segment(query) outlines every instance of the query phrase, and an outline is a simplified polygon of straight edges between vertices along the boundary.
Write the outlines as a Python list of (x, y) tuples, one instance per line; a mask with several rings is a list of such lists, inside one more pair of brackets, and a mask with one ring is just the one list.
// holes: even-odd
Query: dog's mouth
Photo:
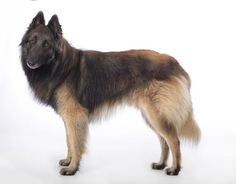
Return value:
[(41, 66), (37, 63), (33, 63), (29, 61), (28, 60), (27, 65), (30, 69), (36, 69), (40, 67)]
[(50, 65), (55, 58), (55, 54), (53, 54), (51, 58), (46, 61), (48, 62), (43, 62), (45, 63), (38, 61), (34, 61), (34, 59), (30, 60), (29, 58), (26, 62), (27, 66), (31, 69), (35, 69), (39, 68), (43, 65)]

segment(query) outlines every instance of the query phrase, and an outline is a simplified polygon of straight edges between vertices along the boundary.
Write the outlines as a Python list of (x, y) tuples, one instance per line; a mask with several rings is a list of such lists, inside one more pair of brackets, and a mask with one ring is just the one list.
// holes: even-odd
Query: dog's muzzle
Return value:
[(32, 61), (33, 60), (28, 60), (27, 62), (27, 66), (31, 69), (36, 69), (40, 67), (40, 65), (39, 64)]

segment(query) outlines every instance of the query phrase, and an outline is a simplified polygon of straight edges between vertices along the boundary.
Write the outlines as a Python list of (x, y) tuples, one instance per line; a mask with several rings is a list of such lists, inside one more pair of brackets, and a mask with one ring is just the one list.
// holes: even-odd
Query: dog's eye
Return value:
[(45, 40), (42, 45), (43, 48), (48, 48), (49, 46), (49, 44), (47, 40)]
[(37, 37), (35, 35), (30, 41), (31, 44), (33, 45), (37, 43)]

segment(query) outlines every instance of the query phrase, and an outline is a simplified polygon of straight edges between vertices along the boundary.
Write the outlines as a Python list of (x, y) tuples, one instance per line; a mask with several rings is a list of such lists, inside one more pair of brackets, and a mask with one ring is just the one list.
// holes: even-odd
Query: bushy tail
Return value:
[(182, 128), (180, 132), (180, 137), (189, 141), (193, 143), (198, 144), (198, 141), (199, 143), (201, 137), (201, 133), (200, 129), (197, 124), (195, 120), (192, 115), (193, 114), (191, 114), (186, 122)]

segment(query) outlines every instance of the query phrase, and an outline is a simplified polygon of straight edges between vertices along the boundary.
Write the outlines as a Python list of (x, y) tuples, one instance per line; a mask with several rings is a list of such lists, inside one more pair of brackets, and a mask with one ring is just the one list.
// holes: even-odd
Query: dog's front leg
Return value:
[[(84, 153), (86, 139), (87, 135), (88, 127), (88, 118), (86, 110), (80, 107), (76, 106), (67, 106), (67, 108), (60, 109), (60, 114), (62, 117), (65, 123), (65, 125), (68, 149), (68, 155), (66, 160), (63, 161), (69, 162), (68, 163), (68, 167), (62, 168), (60, 172), (63, 175), (71, 175), (75, 174), (78, 169), (79, 164), (83, 153)], [(67, 105), (69, 104), (68, 102)]]
[[(71, 155), (71, 151), (70, 147), (68, 134), (66, 133), (67, 144), (68, 152), (67, 150), (67, 155), (66, 159), (62, 159), (59, 161), (59, 165), (62, 166), (69, 166), (69, 165), (71, 161), (71, 157), (72, 159)], [(66, 122), (64, 122), (65, 126), (66, 129)]]
[(67, 159), (61, 161), (59, 165), (68, 166), (66, 167), (61, 169), (60, 173), (63, 175), (73, 175), (78, 169), (79, 164), (83, 153), (84, 153), (86, 139), (88, 128), (88, 110), (83, 107), (80, 104), (71, 92), (69, 87), (65, 85), (62, 85), (58, 90), (56, 96), (56, 109), (58, 114), (63, 118), (65, 125), (67, 141), (68, 150), (68, 154)]
[(79, 118), (81, 119), (75, 120), (77, 121), (65, 120), (65, 125), (67, 137), (68, 149), (68, 155), (69, 153), (67, 160), (69, 163), (68, 167), (62, 168), (60, 172), (63, 175), (73, 175), (78, 169), (82, 155), (84, 151), (86, 139), (87, 132), (88, 126), (88, 122), (83, 118)]

